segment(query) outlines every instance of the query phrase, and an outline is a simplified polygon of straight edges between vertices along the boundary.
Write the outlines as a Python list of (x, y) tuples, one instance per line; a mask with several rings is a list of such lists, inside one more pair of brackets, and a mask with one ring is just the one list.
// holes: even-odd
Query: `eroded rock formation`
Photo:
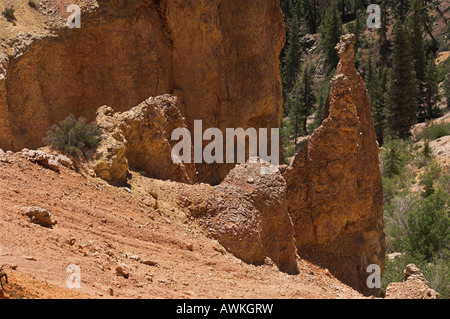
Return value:
[(367, 288), (366, 281), (368, 276), (367, 265), (376, 264), (384, 271), (385, 243), (383, 230), (382, 197), (382, 187), (379, 169), (378, 149), (368, 94), (363, 80), (355, 69), (353, 45), (355, 41), (354, 35), (347, 35), (342, 37), (337, 49), (341, 60), (332, 81), (332, 87), (328, 99), (323, 123), (312, 135), (306, 146), (295, 158), (292, 164), (284, 173), (287, 183), (288, 210), (293, 222), (297, 248), (300, 256), (328, 269), (339, 279), (360, 291), (369, 294), (378, 294), (380, 290)]
[(182, 196), (183, 201), (190, 211), (208, 231), (210, 235), (216, 239), (231, 253), (248, 263), (259, 265), (264, 263), (268, 256), (278, 267), (282, 271), (292, 274), (298, 273), (293, 227), (291, 219), (287, 211), (286, 200), (286, 182), (276, 168), (268, 174), (264, 174), (264, 169), (269, 170), (275, 168), (267, 163), (256, 162), (237, 165), (221, 184), (213, 187), (205, 184), (197, 185), (186, 188)]
[(401, 283), (392, 283), (387, 286), (385, 299), (437, 299), (438, 295), (437, 292), (429, 287), (429, 283), (424, 276), (416, 266), (412, 264), (408, 264), (404, 271), (404, 281)]
[(174, 163), (171, 157), (171, 151), (174, 143), (171, 139), (172, 131), (178, 128), (187, 128), (177, 106), (177, 97), (170, 95), (165, 95), (150, 98), (128, 111), (115, 113), (110, 106), (102, 106), (97, 113), (96, 124), (102, 131), (101, 141), (96, 153), (93, 167), (97, 175), (106, 181), (118, 184), (126, 184), (129, 168), (145, 172), (148, 176), (161, 179), (168, 179), (185, 183), (194, 183), (197, 179), (195, 165), (187, 163)]
[[(281, 84), (278, 57), (284, 43), (285, 34), (282, 14), (277, 1), (257, 0), (248, 1), (236, 0), (185, 0), (181, 1), (165, 0), (98, 0), (98, 8), (89, 12), (82, 12), (82, 29), (59, 28), (50, 36), (24, 35), (16, 46), (17, 53), (4, 60), (5, 78), (0, 74), (0, 148), (18, 151), (25, 147), (32, 149), (42, 146), (42, 138), (51, 127), (72, 113), (77, 117), (82, 116), (91, 121), (95, 119), (97, 109), (105, 104), (120, 112), (127, 111), (149, 97), (170, 93), (178, 97), (182, 116), (186, 117), (186, 125), (192, 132), (194, 120), (202, 120), (205, 128), (216, 127), (220, 129), (243, 127), (268, 128), (279, 127), (282, 110)], [(198, 165), (201, 181), (219, 183), (234, 165)]]

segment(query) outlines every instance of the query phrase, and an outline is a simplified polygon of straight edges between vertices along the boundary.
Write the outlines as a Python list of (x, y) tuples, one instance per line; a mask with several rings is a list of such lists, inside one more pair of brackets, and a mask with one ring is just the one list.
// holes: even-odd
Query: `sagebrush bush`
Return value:
[(407, 222), (408, 228), (408, 235), (407, 237), (409, 245), (408, 249), (411, 254), (420, 254), (428, 261), (441, 252), (444, 248), (449, 247), (450, 241), (450, 221), (448, 213), (448, 194), (440, 189), (438, 189), (429, 196), (419, 201), (417, 207), (410, 212)]
[(440, 122), (438, 123), (433, 123), (429, 124), (421, 131), (416, 135), (417, 138), (423, 140), (428, 140), (432, 141), (444, 136), (450, 135), (450, 123), (446, 123)]
[(87, 157), (92, 150), (96, 149), (100, 141), (101, 130), (93, 123), (87, 124), (84, 118), (80, 118), (77, 120), (72, 114), (64, 120), (58, 125), (54, 125), (51, 131), (47, 132), (47, 137), (43, 140), (47, 145), (64, 153), (76, 157), (80, 157), (82, 156)]
[(16, 19), (14, 13), (15, 13), (15, 9), (11, 7), (6, 7), (2, 13), (2, 14), (7, 20), (12, 21)]
[[(419, 267), (430, 283), (430, 287), (434, 289), (440, 294), (439, 298), (450, 298), (450, 263), (449, 259), (450, 233), (449, 205), (450, 191), (450, 174), (436, 161), (429, 143), (425, 141), (423, 148), (408, 141), (387, 139), (384, 151), (380, 154), (384, 200), (384, 229), (386, 236), (386, 246), (387, 252), (399, 252), (403, 255), (393, 261), (386, 259), (386, 267), (383, 279), (383, 286), (385, 290), (388, 283), (403, 281), (403, 270), (407, 264), (412, 263)], [(422, 169), (417, 177), (417, 168)], [(420, 192), (420, 186), (424, 187), (424, 191)], [(428, 133), (434, 136), (434, 132)]]

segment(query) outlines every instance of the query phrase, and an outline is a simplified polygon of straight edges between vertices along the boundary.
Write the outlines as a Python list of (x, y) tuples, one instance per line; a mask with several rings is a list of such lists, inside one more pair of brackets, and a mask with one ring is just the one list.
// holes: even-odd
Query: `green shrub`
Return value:
[(2, 10), (2, 15), (9, 21), (14, 21), (16, 19), (14, 13), (15, 13), (15, 9), (11, 7), (3, 9), (5, 10), (3, 12)]
[(408, 254), (404, 254), (400, 257), (392, 261), (386, 258), (385, 271), (382, 278), (382, 286), (383, 292), (385, 292), (387, 285), (393, 282), (403, 282), (403, 271), (408, 264), (415, 264), (421, 271), (429, 283), (430, 287), (439, 293), (439, 299), (446, 299), (450, 298), (450, 254), (448, 249), (438, 256), (434, 258), (431, 262), (426, 261), (423, 257), (417, 255), (415, 256)]
[(426, 260), (429, 261), (445, 248), (449, 247), (450, 239), (450, 221), (448, 213), (448, 194), (440, 189), (438, 189), (428, 197), (419, 201), (417, 208), (411, 211), (408, 217), (407, 223), (408, 227), (408, 241), (409, 245), (408, 250), (410, 253), (423, 255)]
[(35, 1), (33, 0), (29, 0), (28, 3), (29, 6), (33, 8), (36, 8), (37, 6)]
[(450, 123), (444, 123), (441, 122), (437, 123), (432, 123), (427, 125), (423, 130), (418, 133), (417, 133), (416, 137), (421, 140), (435, 140), (441, 137), (445, 136), (450, 135)]
[(423, 194), (421, 194), (425, 197), (429, 197), (432, 194), (434, 193), (434, 185), (437, 180), (439, 180), (440, 175), (442, 170), (440, 166), (436, 161), (432, 161), (427, 167), (420, 177), (420, 184), (426, 187)]
[(411, 159), (411, 152), (410, 147), (406, 141), (400, 140), (388, 140), (385, 144), (386, 150), (382, 154), (381, 160), (382, 164), (382, 175), (391, 178), (400, 175), (406, 170), (406, 166)]
[(416, 205), (417, 200), (413, 195), (406, 190), (394, 197), (389, 203), (385, 205), (384, 211), (384, 215), (386, 239), (386, 245), (387, 251), (406, 251), (408, 246), (407, 235), (409, 231), (407, 222), (411, 211)]
[(83, 118), (76, 119), (74, 115), (71, 115), (57, 125), (53, 126), (52, 130), (47, 133), (47, 137), (43, 140), (47, 145), (64, 153), (76, 157), (80, 157), (82, 156), (87, 157), (90, 151), (96, 148), (99, 145), (101, 130), (92, 123), (87, 124)]
[(432, 156), (432, 150), (430, 146), (430, 144), (428, 140), (426, 140), (423, 147), (422, 154), (426, 159), (430, 159)]

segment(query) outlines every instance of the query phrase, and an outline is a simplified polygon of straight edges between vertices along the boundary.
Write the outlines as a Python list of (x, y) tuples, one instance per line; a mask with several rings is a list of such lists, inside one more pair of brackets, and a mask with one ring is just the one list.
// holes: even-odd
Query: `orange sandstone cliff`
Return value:
[(282, 14), (277, 0), (138, 0), (134, 1), (98, 0), (98, 7), (82, 12), (82, 29), (70, 29), (60, 25), (47, 35), (23, 34), (10, 43), (14, 50), (6, 55), (0, 53), (0, 149), (16, 151), (42, 146), (42, 139), (51, 127), (72, 113), (91, 120), (97, 119), (107, 137), (99, 149), (96, 167), (97, 175), (107, 180), (126, 182), (129, 168), (143, 170), (153, 177), (190, 183), (198, 181), (215, 185), (184, 185), (185, 205), (226, 249), (248, 263), (263, 264), (268, 257), (283, 271), (294, 274), (299, 272), (296, 254), (327, 269), (341, 281), (366, 294), (379, 294), (379, 289), (369, 289), (366, 284), (368, 265), (375, 264), (384, 269), (384, 241), (382, 211), (382, 188), (378, 164), (378, 150), (367, 90), (354, 65), (354, 35), (344, 36), (337, 48), (341, 59), (333, 80), (323, 123), (313, 134), (307, 145), (281, 175), (261, 176), (254, 167), (243, 165), (220, 164), (179, 167), (170, 161), (169, 119), (193, 131), (194, 120), (203, 120), (203, 128), (280, 128), (282, 102), (279, 57), (285, 38)]
[[(181, 1), (163, 0), (110, 1), (98, 0), (98, 8), (81, 13), (81, 29), (58, 28), (50, 35), (23, 34), (12, 44), (16, 50), (3, 60), (0, 79), (0, 148), (15, 151), (42, 146), (42, 139), (50, 128), (71, 113), (94, 121), (98, 107), (108, 105), (118, 112), (127, 111), (153, 95), (173, 94), (178, 97), (181, 113), (185, 117), (188, 128), (193, 129), (194, 120), (203, 120), (204, 127), (216, 127), (223, 130), (229, 127), (279, 127), (282, 110), (281, 81), (278, 66), (278, 57), (285, 40), (284, 23), (278, 0), (254, 0), (250, 1), (232, 0), (185, 0)], [(219, 183), (234, 165), (198, 166), (200, 179), (210, 183)]]

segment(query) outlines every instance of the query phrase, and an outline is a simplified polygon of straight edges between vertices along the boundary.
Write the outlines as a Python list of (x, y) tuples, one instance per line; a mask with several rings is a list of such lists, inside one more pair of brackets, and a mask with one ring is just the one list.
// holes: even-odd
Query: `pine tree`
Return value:
[(450, 73), (448, 73), (445, 78), (444, 83), (443, 81), (444, 95), (445, 96), (447, 103), (447, 109), (450, 110)]
[(388, 124), (392, 134), (399, 138), (407, 138), (410, 134), (410, 129), (412, 125), (416, 123), (418, 107), (417, 102), (417, 82), (414, 67), (414, 60), (411, 46), (408, 40), (408, 33), (403, 23), (398, 20), (394, 26), (393, 35), (393, 43), (392, 66), (390, 77), (389, 92), (389, 99), (390, 105), (388, 117)]
[(428, 61), (425, 69), (424, 82), (424, 94), (425, 116), (428, 119), (433, 119), (437, 114), (435, 108), (437, 104), (440, 100), (439, 87), (439, 82), (437, 69), (434, 57), (433, 55)]
[(307, 118), (312, 112), (315, 106), (316, 100), (314, 93), (314, 83), (312, 75), (312, 66), (306, 66), (303, 72), (302, 78), (297, 80), (291, 95), (289, 99), (290, 103), (290, 110), (289, 115), (291, 123), (291, 127), (292, 135), (296, 141), (299, 136), (308, 134), (307, 125)]
[(355, 34), (356, 38), (356, 42), (354, 46), (355, 54), (358, 50), (361, 45), (363, 39), (363, 35), (365, 27), (364, 15), (359, 15), (354, 22), (349, 23), (348, 32), (351, 33)]
[(302, 104), (302, 100), (300, 94), (302, 84), (300, 79), (297, 79), (296, 84), (295, 82), (294, 88), (291, 94), (288, 98), (289, 108), (290, 132), (295, 142), (295, 146), (297, 143), (297, 137), (301, 136), (302, 124), (302, 116), (301, 111), (303, 108)]
[(303, 9), (304, 18), (308, 32), (312, 34), (317, 33), (318, 26), (317, 25), (317, 17), (316, 0), (298, 0), (302, 3)]
[(389, 18), (388, 1), (390, 0), (382, 0), (380, 5), (381, 11), (381, 26), (377, 31), (379, 36), (380, 46), (380, 53), (381, 61), (382, 65), (386, 67), (388, 65), (389, 45), (389, 41), (387, 37), (387, 34), (389, 26)]
[(410, 1), (412, 0), (392, 0), (390, 1), (393, 13), (395, 18), (401, 20), (399, 21), (404, 22), (408, 14), (410, 6)]
[(333, 70), (337, 66), (339, 59), (337, 52), (335, 48), (340, 39), (342, 32), (342, 25), (338, 11), (336, 5), (333, 5), (326, 9), (323, 20), (321, 29), (322, 35), (322, 43), (323, 49), (325, 53), (329, 70)]
[(312, 74), (313, 72), (313, 65), (306, 65), (303, 73), (301, 85), (300, 95), (302, 100), (300, 112), (302, 117), (303, 129), (305, 135), (308, 135), (307, 126), (307, 118), (312, 112), (315, 106), (316, 100), (314, 92), (314, 82)]
[(300, 58), (300, 44), (299, 46), (300, 38), (300, 33), (298, 16), (294, 15), (291, 26), (289, 32), (289, 37), (287, 47), (286, 55), (283, 60), (283, 80), (284, 88), (287, 92), (291, 91), (295, 81), (301, 63)]
[(375, 74), (371, 60), (370, 55), (369, 57), (367, 77), (367, 81), (366, 81), (370, 99), (371, 101), (371, 105), (375, 126), (375, 130), (377, 138), (379, 145), (384, 145), (384, 134), (386, 122), (386, 101), (387, 79), (387, 72), (385, 68), (380, 68), (378, 73)]
[(424, 47), (423, 32), (423, 24), (422, 22), (424, 14), (424, 9), (422, 4), (422, 0), (412, 0), (411, 7), (412, 14), (409, 17), (408, 26), (411, 31), (410, 38), (411, 47), (413, 48), (414, 62), (414, 67), (416, 75), (418, 90), (417, 102), (419, 107), (419, 111), (418, 115), (420, 119), (426, 116), (427, 111), (425, 110), (426, 104), (425, 97), (426, 99), (425, 88), (425, 73), (426, 59)]

